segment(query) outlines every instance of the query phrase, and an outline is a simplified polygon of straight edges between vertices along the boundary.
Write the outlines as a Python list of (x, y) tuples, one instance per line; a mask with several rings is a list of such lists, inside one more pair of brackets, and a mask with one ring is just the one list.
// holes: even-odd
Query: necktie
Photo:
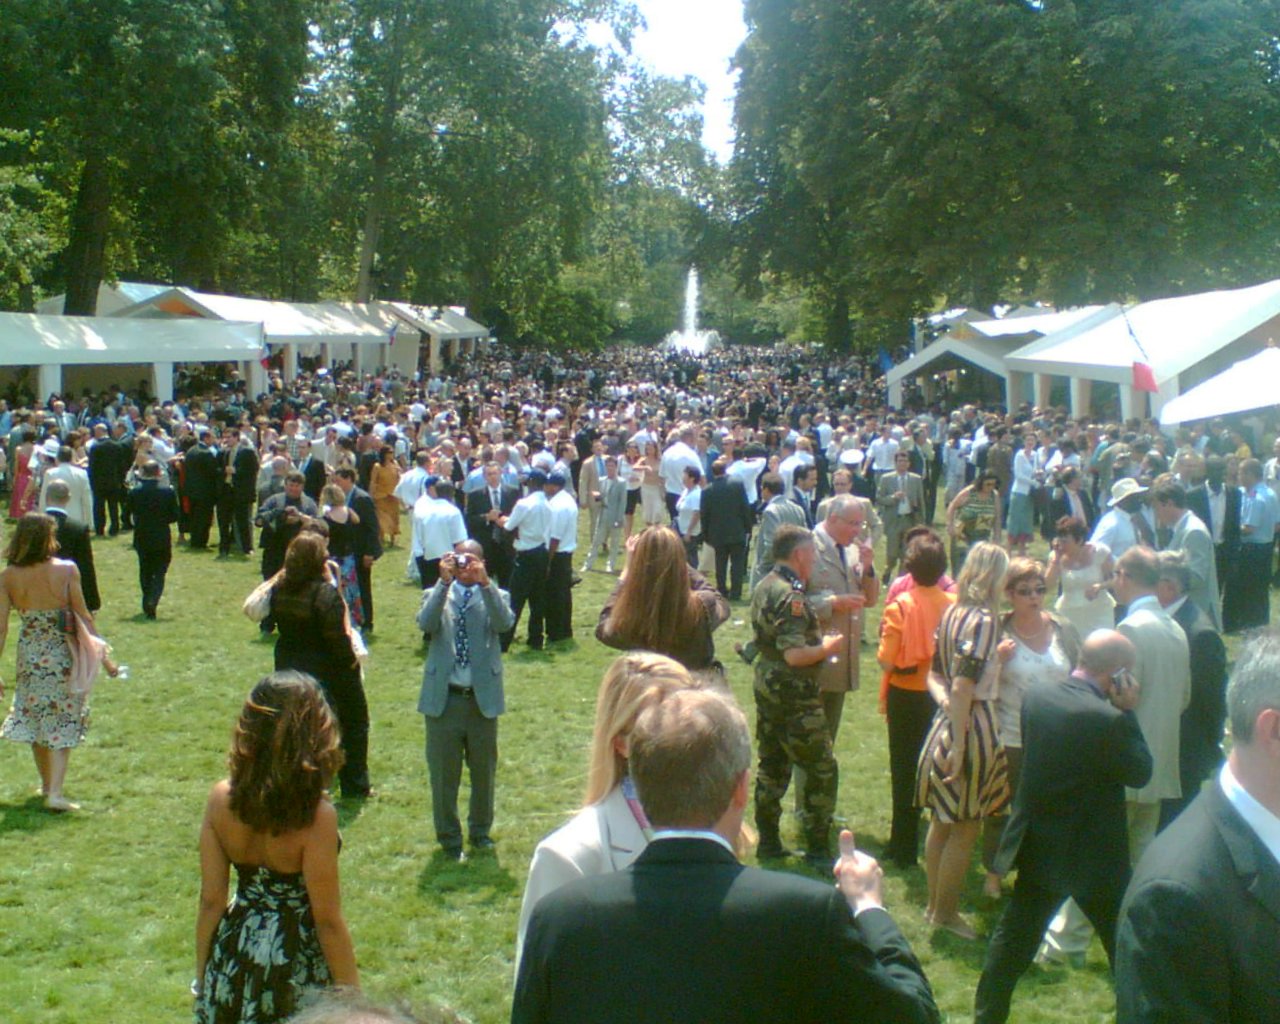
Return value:
[(474, 587), (464, 587), (462, 598), (458, 605), (454, 621), (454, 637), (455, 659), (458, 668), (468, 668), (470, 661), (469, 641), (467, 629), (466, 611), (469, 605)]

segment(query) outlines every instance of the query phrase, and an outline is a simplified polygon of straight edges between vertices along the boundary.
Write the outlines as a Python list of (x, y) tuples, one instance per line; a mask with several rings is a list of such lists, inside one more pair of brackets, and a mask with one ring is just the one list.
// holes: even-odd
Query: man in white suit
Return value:
[[(1191, 700), (1190, 655), (1186, 634), (1161, 605), (1156, 592), (1161, 578), (1158, 555), (1150, 548), (1141, 545), (1130, 548), (1117, 562), (1112, 587), (1117, 602), (1127, 606), (1127, 614), (1116, 629), (1132, 642), (1136, 652), (1133, 675), (1142, 688), (1135, 714), (1154, 763), (1151, 778), (1145, 787), (1125, 791), (1131, 864), (1135, 866), (1157, 833), (1162, 801), (1181, 797), (1180, 764), (1180, 716)], [(1082, 959), (1092, 932), (1080, 909), (1070, 901), (1053, 921), (1041, 955), (1048, 959), (1077, 961)]]
[(74, 523), (89, 528), (93, 527), (92, 510), (92, 490), (87, 472), (73, 464), (73, 451), (69, 446), (63, 445), (58, 448), (56, 465), (48, 469), (44, 475), (38, 507), (43, 508), (49, 504), (48, 497), (48, 485), (56, 480), (63, 480), (70, 490), (70, 498), (65, 507), (68, 518)]
[(1187, 509), (1187, 491), (1180, 482), (1171, 478), (1157, 482), (1152, 491), (1152, 506), (1158, 525), (1173, 530), (1164, 550), (1181, 552), (1185, 557), (1191, 576), (1191, 586), (1187, 594), (1188, 600), (1203, 611), (1216, 630), (1222, 631), (1222, 610), (1213, 539), (1206, 525), (1192, 512)]

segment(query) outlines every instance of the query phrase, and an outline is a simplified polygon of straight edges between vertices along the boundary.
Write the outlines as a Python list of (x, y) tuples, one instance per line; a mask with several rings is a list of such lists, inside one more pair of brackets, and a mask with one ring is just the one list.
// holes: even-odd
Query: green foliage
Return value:
[(1169, 0), (1119, 4), (1100, 0), (1040, 4), (975, 0), (752, 0), (746, 5), (750, 34), (741, 50), (734, 183), (741, 229), (736, 255), (739, 280), (754, 285), (764, 269), (791, 278), (834, 312), (827, 340), (838, 342), (840, 300), (851, 304), (853, 336), (864, 342), (868, 324), (902, 321), (935, 303), (979, 305), (1031, 295), (1063, 303), (1161, 295), (1255, 281), (1272, 273), (1280, 215), (1273, 189), (1280, 170), (1280, 82), (1276, 70), (1280, 7), (1274, 0)]
[(0, 129), (0, 150), (19, 152), (21, 156), (0, 162), (0, 307), (15, 308), (30, 304), (36, 276), (47, 260), (55, 245), (53, 232), (43, 212), (52, 199), (41, 183), (35, 166), (29, 163), (31, 150), (28, 132)]

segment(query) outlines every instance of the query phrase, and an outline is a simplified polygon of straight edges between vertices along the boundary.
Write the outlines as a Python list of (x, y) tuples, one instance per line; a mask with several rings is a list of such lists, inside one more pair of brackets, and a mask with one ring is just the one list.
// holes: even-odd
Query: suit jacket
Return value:
[[(220, 495), (241, 504), (252, 503), (256, 497), (257, 476), (259, 468), (259, 460), (253, 449), (241, 443), (234, 451), (220, 450), (218, 456)], [(225, 472), (229, 463), (232, 469), (231, 480), (227, 481)]]
[(90, 481), (88, 475), (83, 469), (68, 463), (59, 463), (46, 471), (43, 477), (39, 499), (39, 508), (47, 507), (47, 494), (49, 484), (57, 479), (66, 483), (70, 490), (70, 499), (66, 507), (66, 513), (74, 521), (84, 526), (93, 525), (92, 510), (92, 495)]
[(652, 842), (629, 869), (573, 882), (543, 898), (533, 909), (517, 979), (512, 1024), (691, 1021), (724, 1024), (857, 1019), (862, 1024), (938, 1021), (938, 1011), (920, 965), (888, 913), (874, 908), (854, 917), (834, 886), (793, 875), (744, 867), (721, 845), (709, 839), (679, 838)]
[(1187, 596), (1191, 602), (1204, 611), (1215, 629), (1222, 630), (1222, 604), (1216, 566), (1215, 547), (1210, 533), (1204, 523), (1192, 512), (1186, 512), (1175, 525), (1166, 549), (1184, 552), (1192, 577), (1191, 588)]
[(597, 529), (623, 525), (625, 521), (627, 493), (627, 484), (619, 477), (611, 480), (606, 476), (598, 485), (601, 493), (600, 516)]
[(772, 548), (774, 535), (780, 525), (789, 524), (807, 528), (803, 511), (787, 498), (780, 495), (771, 498), (762, 511), (760, 517), (760, 525), (757, 537), (754, 567), (751, 584), (754, 588), (773, 568)]
[(1205, 614), (1187, 599), (1173, 616), (1188, 638), (1191, 692), (1190, 703), (1182, 714), (1180, 726), (1180, 777), (1183, 796), (1190, 797), (1197, 791), (1203, 781), (1217, 769), (1223, 760), (1222, 741), (1226, 716), (1227, 659), (1224, 641)]
[(1136, 714), (1154, 763), (1151, 781), (1143, 787), (1130, 789), (1128, 799), (1146, 803), (1179, 797), (1181, 793), (1179, 768), (1181, 715), (1190, 702), (1190, 659), (1187, 639), (1180, 626), (1152, 598), (1130, 613), (1116, 628), (1134, 643), (1137, 652), (1134, 673), (1141, 686), (1141, 695)]
[(185, 458), (184, 494), (195, 505), (210, 506), (216, 501), (220, 483), (218, 454), (210, 447), (198, 443), (188, 451)]
[(101, 602), (92, 551), (89, 526), (73, 522), (63, 509), (51, 507), (44, 510), (58, 523), (56, 537), (59, 547), (59, 556), (75, 563), (80, 571), (82, 591), (89, 612), (97, 612), (101, 606)]
[(745, 544), (754, 524), (754, 514), (747, 497), (745, 489), (740, 481), (723, 476), (712, 480), (701, 496), (701, 523), (704, 542), (715, 548)]
[(176, 495), (173, 489), (154, 480), (144, 480), (130, 491), (127, 498), (134, 519), (133, 548), (138, 552), (158, 553), (171, 551), (171, 537), (170, 524), (177, 521), (179, 513)]
[(1152, 758), (1135, 714), (1119, 710), (1085, 681), (1072, 676), (1064, 683), (1034, 682), (1024, 696), (1021, 714), (1024, 761), (1012, 809), (997, 855), (995, 869), (1003, 874), (1016, 864), (1021, 876), (1062, 893), (1121, 892), (1129, 874), (1129, 849), (1124, 787), (1143, 787), (1152, 774)]
[(348, 497), (347, 504), (360, 520), (356, 533), (357, 557), (369, 555), (376, 559), (383, 554), (380, 533), (375, 502), (368, 493), (357, 486), (352, 489)]
[[(504, 711), (503, 671), (500, 634), (515, 627), (508, 593), (492, 582), (474, 593), (464, 613), (470, 652), (471, 683), (477, 707), (485, 717), (494, 718)], [(443, 713), (448, 699), (448, 688), (454, 669), (457, 619), (463, 588), (440, 580), (424, 596), (417, 617), (417, 627), (431, 638), (418, 705), (419, 713), (436, 718)]]
[(131, 458), (125, 445), (109, 437), (94, 441), (88, 452), (88, 471), (93, 492), (100, 497), (111, 495), (120, 495), (124, 489), (123, 481)]
[[(1239, 488), (1224, 485), (1223, 490), (1226, 495), (1222, 546), (1230, 553), (1234, 553), (1238, 548), (1241, 541), (1240, 525), (1241, 495)], [(1187, 506), (1206, 527), (1212, 537), (1214, 533), (1208, 486), (1205, 482), (1187, 492)]]
[(912, 473), (907, 474), (905, 494), (910, 507), (907, 513), (898, 513), (898, 502), (892, 497), (898, 490), (898, 478), (896, 473), (887, 473), (880, 478), (877, 487), (877, 503), (881, 508), (886, 528), (917, 523), (921, 518), (923, 506), (923, 481), (919, 475)]
[(821, 525), (813, 531), (815, 558), (808, 586), (809, 604), (825, 630), (832, 629), (839, 631), (843, 639), (842, 647), (834, 659), (826, 658), (819, 664), (817, 678), (820, 691), (843, 692), (859, 689), (860, 644), (862, 633), (862, 611), (837, 613), (832, 610), (834, 598), (844, 595), (864, 593), (860, 556), (856, 545), (846, 549), (845, 560), (841, 560), (840, 547)]
[(601, 490), (600, 484), (604, 477), (604, 472), (597, 470), (596, 457), (589, 453), (581, 460), (577, 492), (579, 507), (585, 509), (591, 506), (599, 507), (600, 501), (592, 497), (592, 493)]
[(581, 809), (564, 825), (543, 839), (535, 848), (523, 898), (517, 932), (516, 968), (518, 972), (529, 919), (539, 900), (576, 879), (620, 871), (631, 865), (647, 845), (647, 840), (625, 798), (622, 787), (618, 786), (600, 802)]
[[(470, 493), (466, 496), (465, 519), (468, 535), (487, 549), (497, 544), (510, 545), (512, 541), (512, 536), (495, 523), (489, 523), (484, 517), (494, 508), (487, 485), (481, 489)], [(509, 515), (519, 498), (519, 489), (500, 484), (499, 491), (499, 511), (504, 515)]]
[[(1064, 516), (1072, 515), (1072, 509), (1064, 488), (1057, 487), (1052, 490), (1047, 517), (1042, 522), (1041, 532), (1045, 540), (1053, 540), (1056, 536), (1056, 522)], [(1080, 490), (1079, 496), (1085, 516), (1087, 533), (1091, 534), (1098, 518), (1097, 511), (1092, 498), (1086, 491)]]
[(1117, 1024), (1263, 1024), (1277, 1019), (1277, 995), (1280, 985), (1280, 867), (1214, 780), (1164, 832), (1157, 836), (1136, 869), (1122, 905), (1118, 926), (1116, 970)]

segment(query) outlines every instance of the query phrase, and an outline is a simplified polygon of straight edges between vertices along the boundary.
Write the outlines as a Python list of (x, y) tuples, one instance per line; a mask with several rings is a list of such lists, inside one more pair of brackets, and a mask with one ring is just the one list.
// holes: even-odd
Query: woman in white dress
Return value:
[(1054, 610), (1073, 625), (1082, 640), (1097, 628), (1114, 628), (1115, 601), (1108, 588), (1114, 569), (1114, 561), (1108, 548), (1104, 544), (1087, 542), (1087, 525), (1076, 517), (1062, 517), (1057, 523), (1052, 555), (1046, 576), (1046, 582), (1049, 594), (1058, 594)]
[[(1001, 618), (1002, 635), (997, 651), (1001, 664), (996, 716), (999, 735), (1006, 752), (1010, 790), (1016, 800), (1022, 758), (1021, 711), (1023, 698), (1033, 683), (1064, 683), (1078, 662), (1081, 642), (1075, 627), (1068, 621), (1044, 609), (1047, 588), (1045, 566), (1036, 559), (1016, 558), (1011, 561), (1005, 583), (1006, 594), (1011, 610)], [(1007, 814), (984, 819), (983, 861), (987, 871), (984, 893), (991, 898), (1000, 898), (1002, 878), (992, 868), (1007, 819)]]
[(667, 509), (663, 481), (659, 470), (661, 458), (657, 443), (653, 441), (646, 441), (644, 447), (644, 456), (640, 463), (633, 465), (633, 472), (641, 473), (641, 513), (645, 526), (670, 525), (670, 515)]

